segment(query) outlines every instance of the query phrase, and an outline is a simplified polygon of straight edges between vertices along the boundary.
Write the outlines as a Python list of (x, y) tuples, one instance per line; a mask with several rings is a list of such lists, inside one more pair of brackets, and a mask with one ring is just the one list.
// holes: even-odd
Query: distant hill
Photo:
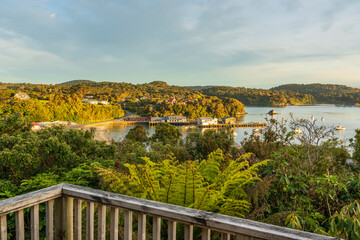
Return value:
[(343, 85), (331, 84), (323, 84), (315, 83), (313, 84), (287, 84), (272, 88), (271, 90), (291, 91), (304, 94), (308, 94), (312, 95), (315, 99), (316, 103), (335, 104), (340, 104), (349, 105), (360, 104), (360, 88), (354, 88)]
[(220, 87), (218, 86), (212, 85), (209, 85), (205, 86), (185, 86), (185, 87), (199, 91), (200, 90), (206, 89), (214, 87)]
[(233, 98), (238, 100), (247, 106), (249, 105), (266, 106), (280, 106), (306, 104), (314, 104), (314, 98), (310, 95), (287, 90), (285, 91), (274, 90), (260, 89), (255, 89), (240, 87), (233, 87), (217, 86), (219, 87), (214, 87), (206, 88), (199, 91), (205, 95), (220, 97), (226, 97)]
[(58, 84), (59, 85), (70, 85), (83, 84), (87, 84), (96, 83), (95, 81), (89, 80), (74, 80), (70, 81)]

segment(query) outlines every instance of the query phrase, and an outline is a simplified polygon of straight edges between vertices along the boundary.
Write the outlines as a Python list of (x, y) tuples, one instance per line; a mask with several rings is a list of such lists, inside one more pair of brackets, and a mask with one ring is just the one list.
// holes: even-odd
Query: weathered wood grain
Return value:
[(22, 210), (18, 210), (15, 215), (16, 229), (16, 240), (23, 240), (25, 239), (24, 222), (24, 211)]
[(7, 240), (7, 215), (1, 215), (0, 218), (0, 240)]
[(94, 203), (92, 202), (87, 202), (86, 215), (86, 239), (89, 240), (94, 240)]
[(119, 238), (119, 210), (120, 209), (111, 207), (110, 210), (110, 240), (118, 240)]
[(168, 240), (176, 240), (176, 222), (174, 221), (168, 220)]
[(54, 240), (54, 202), (55, 201), (51, 200), (47, 202), (46, 203), (46, 239), (49, 240)]
[(239, 234), (261, 239), (275, 239), (292, 240), (311, 239), (316, 240), (337, 239), (321, 235), (295, 230), (244, 219), (207, 212), (158, 202), (102, 191), (68, 184), (64, 184), (63, 189), (63, 194), (79, 198), (90, 201), (96, 201), (106, 205), (126, 209), (130, 211), (135, 211), (152, 216), (164, 218), (174, 221), (182, 222), (191, 225), (208, 228), (217, 231), (230, 233), (234, 235)]
[(0, 215), (8, 214), (9, 213), (18, 211), (18, 210), (33, 206), (62, 196), (62, 190), (63, 184), (59, 184), (54, 186), (36, 191), (11, 198), (0, 201)]
[(39, 240), (39, 205), (35, 205), (31, 207), (31, 240)]
[(138, 216), (138, 240), (146, 240), (146, 215), (141, 213), (139, 213)]
[(106, 205), (100, 204), (98, 204), (98, 240), (105, 240), (106, 238)]

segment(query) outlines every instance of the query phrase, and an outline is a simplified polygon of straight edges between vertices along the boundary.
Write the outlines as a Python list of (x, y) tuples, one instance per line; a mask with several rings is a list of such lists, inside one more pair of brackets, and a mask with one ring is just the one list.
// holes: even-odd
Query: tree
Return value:
[(169, 143), (170, 144), (174, 144), (176, 145), (181, 143), (182, 141), (182, 135), (179, 129), (176, 127), (168, 123), (162, 123), (158, 125), (157, 124), (155, 131), (156, 132), (152, 135), (151, 140), (157, 142), (161, 142), (165, 144)]
[(125, 137), (126, 140), (130, 140), (140, 142), (145, 143), (149, 141), (149, 138), (147, 136), (148, 134), (146, 130), (143, 126), (136, 126), (135, 128), (131, 129)]

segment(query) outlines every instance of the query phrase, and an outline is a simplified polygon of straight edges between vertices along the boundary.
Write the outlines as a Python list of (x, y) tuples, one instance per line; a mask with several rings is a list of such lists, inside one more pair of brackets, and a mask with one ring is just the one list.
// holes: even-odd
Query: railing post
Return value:
[(106, 236), (106, 205), (100, 204), (98, 204), (98, 240), (105, 240)]
[(61, 197), (56, 199), (55, 200), (55, 211), (54, 215), (55, 219), (55, 240), (60, 240), (64, 239), (65, 233), (63, 225), (63, 198)]
[(211, 230), (208, 228), (202, 228), (202, 240), (210, 240), (211, 234)]
[(189, 240), (193, 240), (193, 225), (185, 224), (184, 227), (185, 232), (184, 235), (184, 239)]
[(75, 227), (74, 232), (74, 239), (77, 240), (82, 240), (82, 200), (78, 199), (75, 199), (74, 202), (74, 214), (75, 214), (74, 218), (75, 224), (74, 222)]
[(132, 240), (132, 212), (128, 210), (124, 210), (124, 240)]
[(7, 240), (7, 215), (1, 215), (0, 218), (0, 240)]
[(168, 240), (176, 240), (176, 221), (174, 221), (168, 220)]
[(230, 240), (230, 234), (226, 233), (221, 233), (221, 240)]
[(160, 240), (161, 238), (161, 218), (159, 217), (153, 217), (153, 240)]
[(31, 240), (39, 240), (39, 205), (35, 205), (31, 207)]
[(119, 210), (120, 209), (111, 207), (110, 210), (110, 240), (118, 240), (119, 235), (118, 231), (119, 219)]
[(53, 200), (49, 200), (51, 201), (46, 202), (46, 239), (49, 240), (54, 240), (54, 204)]
[(146, 240), (146, 215), (142, 213), (139, 213), (138, 216), (138, 240)]
[(25, 239), (24, 226), (24, 213), (22, 208), (21, 210), (17, 211), (15, 215), (16, 227), (16, 240), (23, 240)]
[(94, 240), (94, 203), (92, 202), (87, 202), (86, 217), (86, 239), (89, 240)]
[(73, 199), (72, 197), (68, 197), (64, 196), (66, 197), (61, 197), (55, 200), (55, 239), (58, 240), (73, 240)]

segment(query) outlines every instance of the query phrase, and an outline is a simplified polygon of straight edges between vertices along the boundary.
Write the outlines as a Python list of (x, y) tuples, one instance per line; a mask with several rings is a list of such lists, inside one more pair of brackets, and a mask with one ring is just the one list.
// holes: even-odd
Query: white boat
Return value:
[(261, 132), (260, 131), (260, 129), (258, 128), (253, 128), (252, 132), (255, 133)]
[(339, 126), (336, 126), (336, 130), (338, 131), (342, 131), (346, 129), (346, 128), (341, 125), (337, 125)]
[(294, 132), (297, 134), (302, 134), (302, 130), (300, 128), (296, 128)]

